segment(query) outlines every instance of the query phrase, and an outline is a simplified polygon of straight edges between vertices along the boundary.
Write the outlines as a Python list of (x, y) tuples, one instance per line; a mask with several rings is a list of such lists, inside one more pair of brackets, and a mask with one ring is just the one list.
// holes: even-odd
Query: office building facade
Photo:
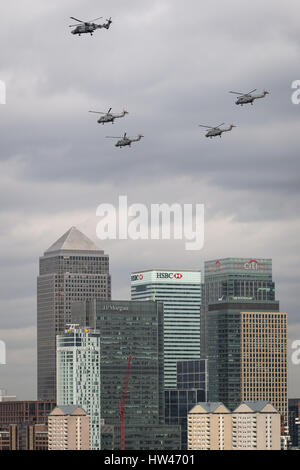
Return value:
[(94, 298), (111, 299), (111, 279), (109, 273), (109, 257), (83, 234), (73, 226), (46, 251), (40, 259), (40, 265), (37, 283), (37, 346), (38, 378), (38, 399), (56, 399), (56, 335), (63, 333), (67, 323), (71, 323), (71, 306), (73, 302)]
[(231, 411), (243, 400), (252, 401), (267, 400), (281, 413), (283, 426), (287, 424), (288, 415), (287, 404), (288, 386), (287, 355), (287, 314), (279, 311), (279, 303), (275, 301), (256, 301), (237, 300), (229, 302), (223, 301), (208, 306), (208, 353), (209, 401), (222, 401)]
[(298, 398), (289, 398), (288, 401), (288, 408), (289, 424), (288, 426), (290, 438), (290, 447), (296, 448), (300, 448), (300, 399)]
[(168, 425), (179, 425), (181, 428), (181, 450), (187, 449), (187, 417), (189, 412), (197, 403), (201, 402), (206, 401), (206, 395), (204, 389), (189, 389), (191, 390), (183, 389), (185, 390), (177, 389), (179, 390), (171, 389), (165, 389), (165, 423)]
[[(114, 445), (116, 449), (120, 449), (120, 417), (119, 402), (122, 397), (128, 364), (129, 356), (132, 356), (125, 410), (125, 450), (136, 450), (147, 444), (148, 448), (155, 449), (158, 441), (161, 450), (164, 442), (173, 449), (180, 449), (180, 427), (166, 426), (164, 422), (163, 329), (163, 307), (162, 303), (150, 301), (139, 302), (129, 301), (107, 301), (95, 299), (89, 302), (82, 302), (73, 305), (72, 314), (73, 322), (81, 325), (96, 329), (100, 332), (100, 351), (101, 417), (106, 425), (114, 426)], [(141, 428), (144, 434), (140, 435)], [(170, 435), (175, 436), (170, 440)]]
[(233, 300), (262, 301), (275, 301), (275, 284), (272, 278), (272, 260), (261, 258), (227, 258), (225, 259), (217, 259), (205, 262), (204, 275), (205, 279), (205, 283), (203, 287), (203, 303), (201, 311), (201, 358), (207, 357), (207, 340), (208, 304), (215, 303), (221, 300), (225, 301)]
[(57, 405), (59, 406), (79, 404), (86, 412), (89, 417), (90, 427), (90, 450), (101, 450), (101, 439), (100, 418), (101, 414), (100, 405), (100, 334), (96, 331), (80, 328), (75, 325), (68, 325), (64, 335), (57, 335)]
[[(198, 360), (182, 361), (177, 361), (177, 389), (202, 389), (207, 395), (208, 379), (208, 361), (203, 359)], [(206, 401), (205, 399), (200, 401)]]
[(197, 403), (207, 401), (207, 388), (208, 384), (207, 369), (207, 360), (194, 360), (190, 361), (181, 361), (177, 362), (177, 389), (165, 389), (165, 423), (171, 425), (181, 425), (181, 449), (183, 450), (187, 449), (187, 417), (188, 413)]
[(200, 359), (200, 319), (201, 297), (202, 288), (201, 281), (201, 272), (188, 270), (171, 271), (165, 270), (151, 270), (132, 273), (131, 278), (131, 300), (142, 301), (149, 300), (163, 302), (164, 306), (164, 366), (165, 388), (176, 388), (176, 373), (177, 361), (192, 360), (196, 360)]
[(33, 451), (48, 450), (48, 429), (47, 424), (26, 424), (18, 425), (12, 424), (6, 426), (0, 427), (0, 450), (8, 450), (12, 451), (17, 450), (28, 450)]
[(52, 400), (40, 401), (21, 401), (12, 401), (0, 402), (0, 427), (12, 424), (20, 425), (31, 424), (46, 424), (48, 416), (55, 406), (56, 402)]

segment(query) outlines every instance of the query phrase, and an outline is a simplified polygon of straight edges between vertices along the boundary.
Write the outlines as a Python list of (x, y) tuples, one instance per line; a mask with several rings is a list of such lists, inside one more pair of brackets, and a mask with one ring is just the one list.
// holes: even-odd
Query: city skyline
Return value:
[[(47, 250), (45, 251), (46, 255), (48, 251), (52, 249), (52, 246), (56, 247), (58, 243), (62, 238), (63, 242), (67, 234), (74, 230), (78, 233), (80, 233), (76, 227), (71, 227), (66, 233), (59, 237), (59, 239)], [(9, 393), (13, 393), (17, 395), (17, 399), (36, 399), (36, 395), (34, 395), (35, 391), (34, 390), (33, 395), (29, 396), (18, 396), (15, 390), (11, 391), (10, 389)], [(128, 300), (130, 300), (130, 295), (131, 287), (130, 280), (129, 278), (128, 289)], [(105, 254), (104, 255), (104, 251), (98, 248), (99, 252), (103, 256), (109, 257), (109, 253)], [(203, 283), (205, 281), (204, 272), (204, 266), (203, 270), (198, 272), (201, 272), (202, 279)], [(215, 263), (215, 259), (213, 260), (205, 260), (205, 263)], [(90, 239), (83, 234), (87, 241), (92, 243)], [(98, 242), (96, 240), (94, 246), (98, 247), (97, 246)], [(132, 277), (132, 272), (128, 274), (130, 279), (131, 275)], [(121, 299), (116, 299), (112, 296), (112, 300), (119, 300)], [(289, 392), (289, 397), (293, 399), (293, 397)], [(182, 271), (190, 271), (187, 269), (182, 269)], [(137, 272), (143, 272), (146, 270), (136, 271)], [(158, 269), (158, 271), (163, 271), (163, 267), (162, 269)], [(154, 271), (156, 270), (150, 269), (147, 271)], [(253, 260), (249, 256), (249, 261)], [(1, 386), (5, 389), (5, 384)], [(230, 258), (226, 258), (226, 261), (231, 259)], [(290, 356), (292, 351), (289, 349)], [(59, 251), (57, 252), (54, 251), (54, 253), (59, 253)], [(93, 245), (91, 243), (90, 249)], [(174, 265), (179, 268), (177, 264)], [(61, 249), (61, 246), (57, 248)], [(273, 260), (267, 260), (269, 262)], [(113, 282), (111, 286), (113, 288)], [(219, 259), (222, 260), (221, 256)], [(243, 259), (248, 259), (247, 257)], [(290, 376), (289, 379), (290, 382)], [(78, 239), (77, 242), (78, 244)], [(35, 379), (34, 382), (35, 384)]]
[[(5, 45), (0, 68), (0, 79), (6, 83), (6, 104), (0, 107), (2, 122), (1, 128), (0, 191), (2, 225), (0, 236), (0, 338), (7, 344), (7, 366), (0, 365), (1, 377), (0, 387), (19, 398), (34, 398), (36, 387), (36, 281), (39, 254), (74, 224), (110, 255), (113, 299), (130, 299), (130, 273), (134, 271), (168, 267), (203, 270), (203, 261), (216, 258), (249, 256), (272, 258), (274, 275), (282, 310), (289, 313), (289, 336), (291, 341), (300, 339), (299, 302), (299, 168), (298, 145), (299, 107), (291, 102), (292, 82), (299, 78), (298, 61), (299, 52), (298, 35), (299, 2), (291, 0), (288, 7), (278, 0), (254, 1), (252, 5), (255, 21), (240, 21), (248, 12), (248, 1), (229, 0), (223, 4), (215, 0), (208, 5), (191, 0), (189, 13), (179, 0), (163, 0), (144, 3), (132, 1), (130, 10), (119, 0), (102, 2), (99, 15), (112, 16), (114, 21), (109, 31), (101, 31), (94, 38), (72, 36), (67, 28), (70, 15), (91, 18), (98, 15), (99, 5), (95, 0), (84, 2), (65, 0), (42, 6), (37, 0), (28, 0), (20, 5), (14, 0), (3, 6), (3, 16), (6, 20), (0, 32), (0, 38)], [(181, 241), (96, 241), (96, 207), (103, 202), (116, 204), (119, 194), (127, 194), (129, 203), (205, 203), (205, 244), (201, 252), (187, 253)], [(129, 151), (117, 151), (103, 135), (103, 129), (88, 116), (88, 109), (108, 109), (111, 105), (115, 111), (127, 107), (130, 115), (115, 124), (114, 131), (142, 132), (146, 137)], [(253, 106), (237, 107), (228, 91), (257, 88), (270, 90), (270, 95)], [(213, 125), (224, 120), (239, 124), (236, 130), (220, 139), (205, 139), (197, 126), (202, 122)], [(300, 389), (299, 365), (290, 367), (290, 396), (297, 396)], [(125, 59), (130, 49), (130, 65)], [(91, 73), (89, 65), (96, 64)]]

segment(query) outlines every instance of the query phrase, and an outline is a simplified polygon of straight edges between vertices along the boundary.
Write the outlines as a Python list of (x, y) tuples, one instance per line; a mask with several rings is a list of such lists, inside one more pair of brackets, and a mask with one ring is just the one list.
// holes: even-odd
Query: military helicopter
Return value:
[(105, 137), (110, 138), (114, 138), (121, 139), (114, 145), (117, 147), (123, 147), (127, 146), (131, 147), (131, 143), (134, 142), (140, 141), (142, 137), (145, 137), (142, 135), (137, 135), (139, 136), (135, 138), (127, 137), (127, 133), (125, 132), (123, 137), (107, 136)]
[(91, 113), (101, 114), (104, 115), (100, 117), (97, 122), (104, 125), (106, 123), (111, 122), (113, 125), (115, 119), (124, 117), (124, 116), (129, 113), (125, 110), (123, 110), (123, 112), (119, 114), (112, 114), (111, 112), (112, 108), (110, 108), (107, 113), (95, 111), (88, 111)]
[(199, 127), (203, 127), (207, 129), (209, 129), (205, 136), (210, 138), (218, 136), (221, 137), (223, 132), (227, 132), (232, 130), (236, 126), (232, 124), (227, 128), (221, 129), (220, 128), (224, 123), (221, 124), (215, 127), (207, 126), (203, 125), (199, 125)]
[(251, 95), (258, 89), (255, 89), (247, 93), (243, 93), (232, 91), (229, 92), (233, 94), (242, 95), (235, 101), (236, 105), (240, 105), (242, 106), (245, 104), (249, 104), (250, 102), (252, 106), (254, 101), (254, 100), (262, 98), (264, 98), (269, 92), (265, 90), (263, 93), (255, 95)]
[(111, 18), (107, 19), (105, 24), (97, 24), (93, 22), (98, 20), (103, 17), (101, 17), (97, 18), (88, 22), (83, 21), (78, 19), (74, 17), (69, 17), (72, 19), (80, 23), (80, 25), (69, 25), (69, 27), (74, 27), (76, 28), (70, 32), (75, 35), (78, 34), (79, 36), (82, 34), (89, 33), (92, 37), (94, 30), (104, 28), (109, 29), (110, 26), (112, 22)]

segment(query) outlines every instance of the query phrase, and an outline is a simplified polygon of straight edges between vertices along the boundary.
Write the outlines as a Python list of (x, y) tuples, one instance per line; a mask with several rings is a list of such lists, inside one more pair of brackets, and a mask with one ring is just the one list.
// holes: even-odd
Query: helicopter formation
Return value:
[[(104, 28), (108, 30), (112, 23), (111, 17), (102, 24), (94, 23), (103, 17), (99, 17), (93, 20), (87, 21), (83, 21), (74, 17), (69, 17), (80, 24), (70, 25), (68, 27), (75, 28), (71, 32), (73, 35), (90, 34), (92, 37), (95, 30)], [(240, 105), (253, 104), (255, 100), (264, 98), (270, 93), (265, 90), (260, 94), (254, 94), (258, 89), (254, 89), (246, 93), (231, 91), (228, 93), (239, 95), (239, 96), (235, 102), (236, 105)], [(224, 123), (217, 126), (209, 126), (200, 124), (199, 127), (204, 127), (207, 131), (204, 136), (211, 139), (218, 136), (221, 138), (223, 133), (229, 132), (234, 128), (238, 126), (232, 124), (224, 128), (220, 127), (226, 124)], [(89, 112), (102, 115), (97, 122), (103, 125), (107, 123), (113, 123), (117, 119), (125, 117), (128, 111), (124, 110), (121, 113), (113, 114), (111, 107), (107, 112), (103, 112), (90, 110)], [(121, 148), (126, 146), (130, 147), (133, 142), (140, 141), (144, 136), (140, 134), (136, 137), (128, 137), (126, 131), (122, 137), (110, 136), (105, 136), (108, 138), (119, 139), (115, 145), (117, 147)]]
[[(238, 99), (236, 100), (235, 104), (243, 106), (245, 104), (249, 104), (253, 105), (254, 100), (263, 98), (270, 93), (265, 90), (260, 94), (252, 94), (258, 89), (255, 89), (247, 93), (243, 93), (232, 91), (228, 92), (235, 94), (240, 95)], [(219, 136), (221, 139), (222, 133), (230, 131), (237, 126), (232, 124), (227, 128), (220, 129), (226, 123), (223, 123), (215, 127), (203, 125), (199, 125), (199, 127), (203, 127), (208, 130), (204, 137), (211, 138)]]

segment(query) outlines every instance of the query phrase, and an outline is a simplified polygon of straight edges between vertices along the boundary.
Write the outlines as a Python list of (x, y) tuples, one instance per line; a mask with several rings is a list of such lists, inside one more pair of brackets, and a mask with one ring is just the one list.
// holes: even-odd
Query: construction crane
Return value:
[(128, 362), (125, 380), (124, 383), (122, 399), (119, 401), (120, 421), (120, 450), (125, 450), (125, 406), (127, 395), (128, 384), (132, 359), (133, 356), (130, 354), (128, 358)]

